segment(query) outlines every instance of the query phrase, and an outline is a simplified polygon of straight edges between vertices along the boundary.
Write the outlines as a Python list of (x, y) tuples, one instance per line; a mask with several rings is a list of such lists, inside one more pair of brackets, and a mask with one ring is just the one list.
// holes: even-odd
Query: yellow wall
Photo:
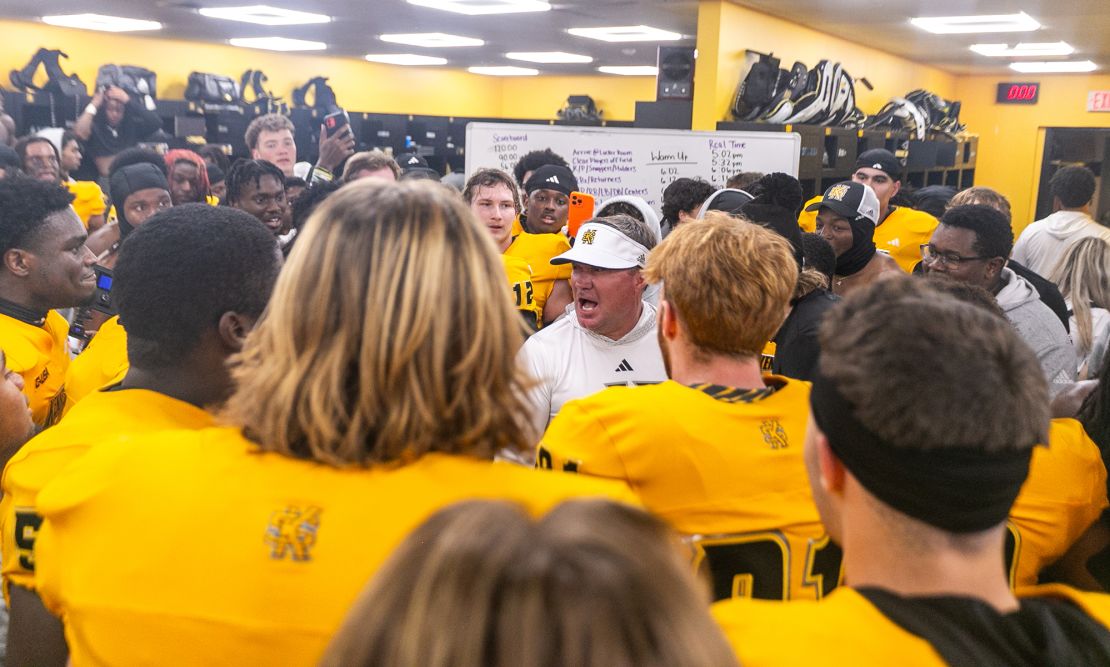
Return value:
[(591, 96), (602, 112), (605, 120), (633, 120), (635, 116), (635, 102), (654, 100), (656, 92), (655, 77), (631, 77), (610, 75), (605, 76), (546, 76), (505, 78), (500, 116), (510, 118), (546, 119), (555, 117), (555, 113), (564, 106), (568, 96), (582, 94)]
[[(975, 178), (976, 184), (994, 187), (1009, 198), (1013, 212), (1015, 233), (1019, 233), (1034, 218), (1043, 152), (1043, 127), (1110, 127), (1110, 113), (1086, 112), (1087, 93), (1092, 90), (1110, 90), (1110, 74), (1094, 75), (1039, 75), (1017, 74), (1002, 77), (976, 76), (960, 77), (957, 83), (956, 98), (962, 100), (961, 121), (980, 137)], [(995, 100), (997, 83), (1004, 81), (1036, 81), (1040, 83), (1039, 103), (1033, 105), (996, 105)]]
[(568, 94), (591, 94), (609, 120), (633, 120), (635, 101), (655, 99), (654, 77), (584, 76), (550, 76), (507, 78), (474, 75), (461, 70), (380, 65), (358, 59), (249, 50), (216, 44), (58, 28), (31, 22), (0, 21), (0, 73), (23, 66), (38, 47), (61, 48), (71, 57), (63, 62), (64, 71), (77, 74), (92, 88), (98, 66), (106, 62), (141, 65), (158, 73), (159, 96), (181, 99), (190, 71), (205, 71), (237, 77), (248, 68), (261, 68), (269, 78), (267, 86), (290, 102), (292, 89), (316, 75), (327, 75), (342, 106), (355, 111), (460, 116), (555, 119), (556, 111), (564, 106)]
[(875, 113), (891, 96), (900, 96), (916, 88), (925, 88), (946, 97), (956, 94), (956, 77), (949, 73), (850, 42), (721, 0), (702, 0), (699, 6), (698, 48), (699, 54), (695, 83), (694, 129), (715, 129), (717, 121), (726, 119), (741, 74), (745, 49), (774, 53), (787, 69), (796, 59), (810, 68), (823, 58), (837, 59), (853, 77), (866, 77), (876, 88), (871, 92), (861, 85), (856, 86), (857, 104), (864, 112)]

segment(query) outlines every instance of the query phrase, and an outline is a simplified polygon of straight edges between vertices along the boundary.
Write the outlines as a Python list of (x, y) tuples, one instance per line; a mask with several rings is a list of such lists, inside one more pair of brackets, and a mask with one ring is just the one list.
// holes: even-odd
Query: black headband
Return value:
[(964, 447), (939, 447), (930, 450), (896, 447), (872, 432), (853, 416), (853, 407), (840, 393), (832, 381), (819, 374), (813, 381), (810, 400), (815, 421), (827, 438), (831, 450), (860, 483), (879, 500), (902, 513), (948, 532), (957, 533), (980, 532), (1005, 521), (1028, 473), (1033, 448), (990, 452)]

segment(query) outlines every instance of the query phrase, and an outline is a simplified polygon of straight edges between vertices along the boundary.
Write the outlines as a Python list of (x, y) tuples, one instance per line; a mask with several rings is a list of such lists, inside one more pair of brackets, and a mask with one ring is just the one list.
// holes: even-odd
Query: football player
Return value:
[(658, 333), (669, 380), (652, 386), (612, 387), (584, 399), (568, 402), (551, 422), (536, 452), (539, 467), (625, 481), (634, 489), (646, 507), (687, 537), (696, 550), (697, 565), (711, 574), (716, 599), (751, 596), (777, 600), (819, 598), (837, 583), (839, 568), (835, 545), (828, 544), (807, 484), (801, 449), (807, 423), (809, 383), (761, 374), (760, 351), (784, 321), (799, 271), (790, 244), (777, 233), (719, 212), (710, 212), (702, 222), (679, 226), (649, 256), (645, 276), (650, 283), (663, 283), (658, 318)]
[(894, 278), (864, 288), (831, 311), (822, 326), (820, 372), (809, 397), (813, 417), (806, 440), (806, 461), (814, 496), (830, 534), (842, 546), (845, 583), (823, 601), (774, 606), (761, 601), (733, 600), (718, 603), (713, 610), (744, 666), (794, 664), (913, 665), (975, 664), (979, 665), (1110, 664), (1110, 596), (1079, 592), (1061, 585), (1011, 591), (1003, 559), (1007, 517), (1028, 473), (1034, 447), (1049, 435), (1049, 394), (1036, 357), (1007, 322), (975, 305), (959, 301), (922, 281)]

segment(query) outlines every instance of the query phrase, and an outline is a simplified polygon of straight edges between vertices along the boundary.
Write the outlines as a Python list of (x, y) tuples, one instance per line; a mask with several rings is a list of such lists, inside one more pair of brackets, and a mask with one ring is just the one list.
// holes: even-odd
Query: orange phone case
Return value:
[(594, 216), (595, 198), (591, 195), (577, 191), (571, 193), (568, 216), (567, 233), (569, 238), (574, 239), (578, 230), (584, 222), (588, 221)]

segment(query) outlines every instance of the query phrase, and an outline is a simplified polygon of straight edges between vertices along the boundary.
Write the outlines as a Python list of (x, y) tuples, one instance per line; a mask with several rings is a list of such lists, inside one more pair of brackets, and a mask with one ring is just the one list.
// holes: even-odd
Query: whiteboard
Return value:
[(465, 170), (468, 177), (478, 168), (495, 167), (511, 173), (519, 158), (530, 151), (550, 148), (568, 161), (577, 178), (580, 191), (593, 195), (599, 205), (613, 196), (630, 195), (643, 197), (658, 213), (664, 188), (679, 177), (699, 177), (718, 187), (723, 187), (728, 178), (741, 171), (784, 172), (794, 176), (798, 174), (801, 139), (798, 133), (670, 130), (627, 128), (551, 126), (520, 124), (470, 123), (466, 127)]

